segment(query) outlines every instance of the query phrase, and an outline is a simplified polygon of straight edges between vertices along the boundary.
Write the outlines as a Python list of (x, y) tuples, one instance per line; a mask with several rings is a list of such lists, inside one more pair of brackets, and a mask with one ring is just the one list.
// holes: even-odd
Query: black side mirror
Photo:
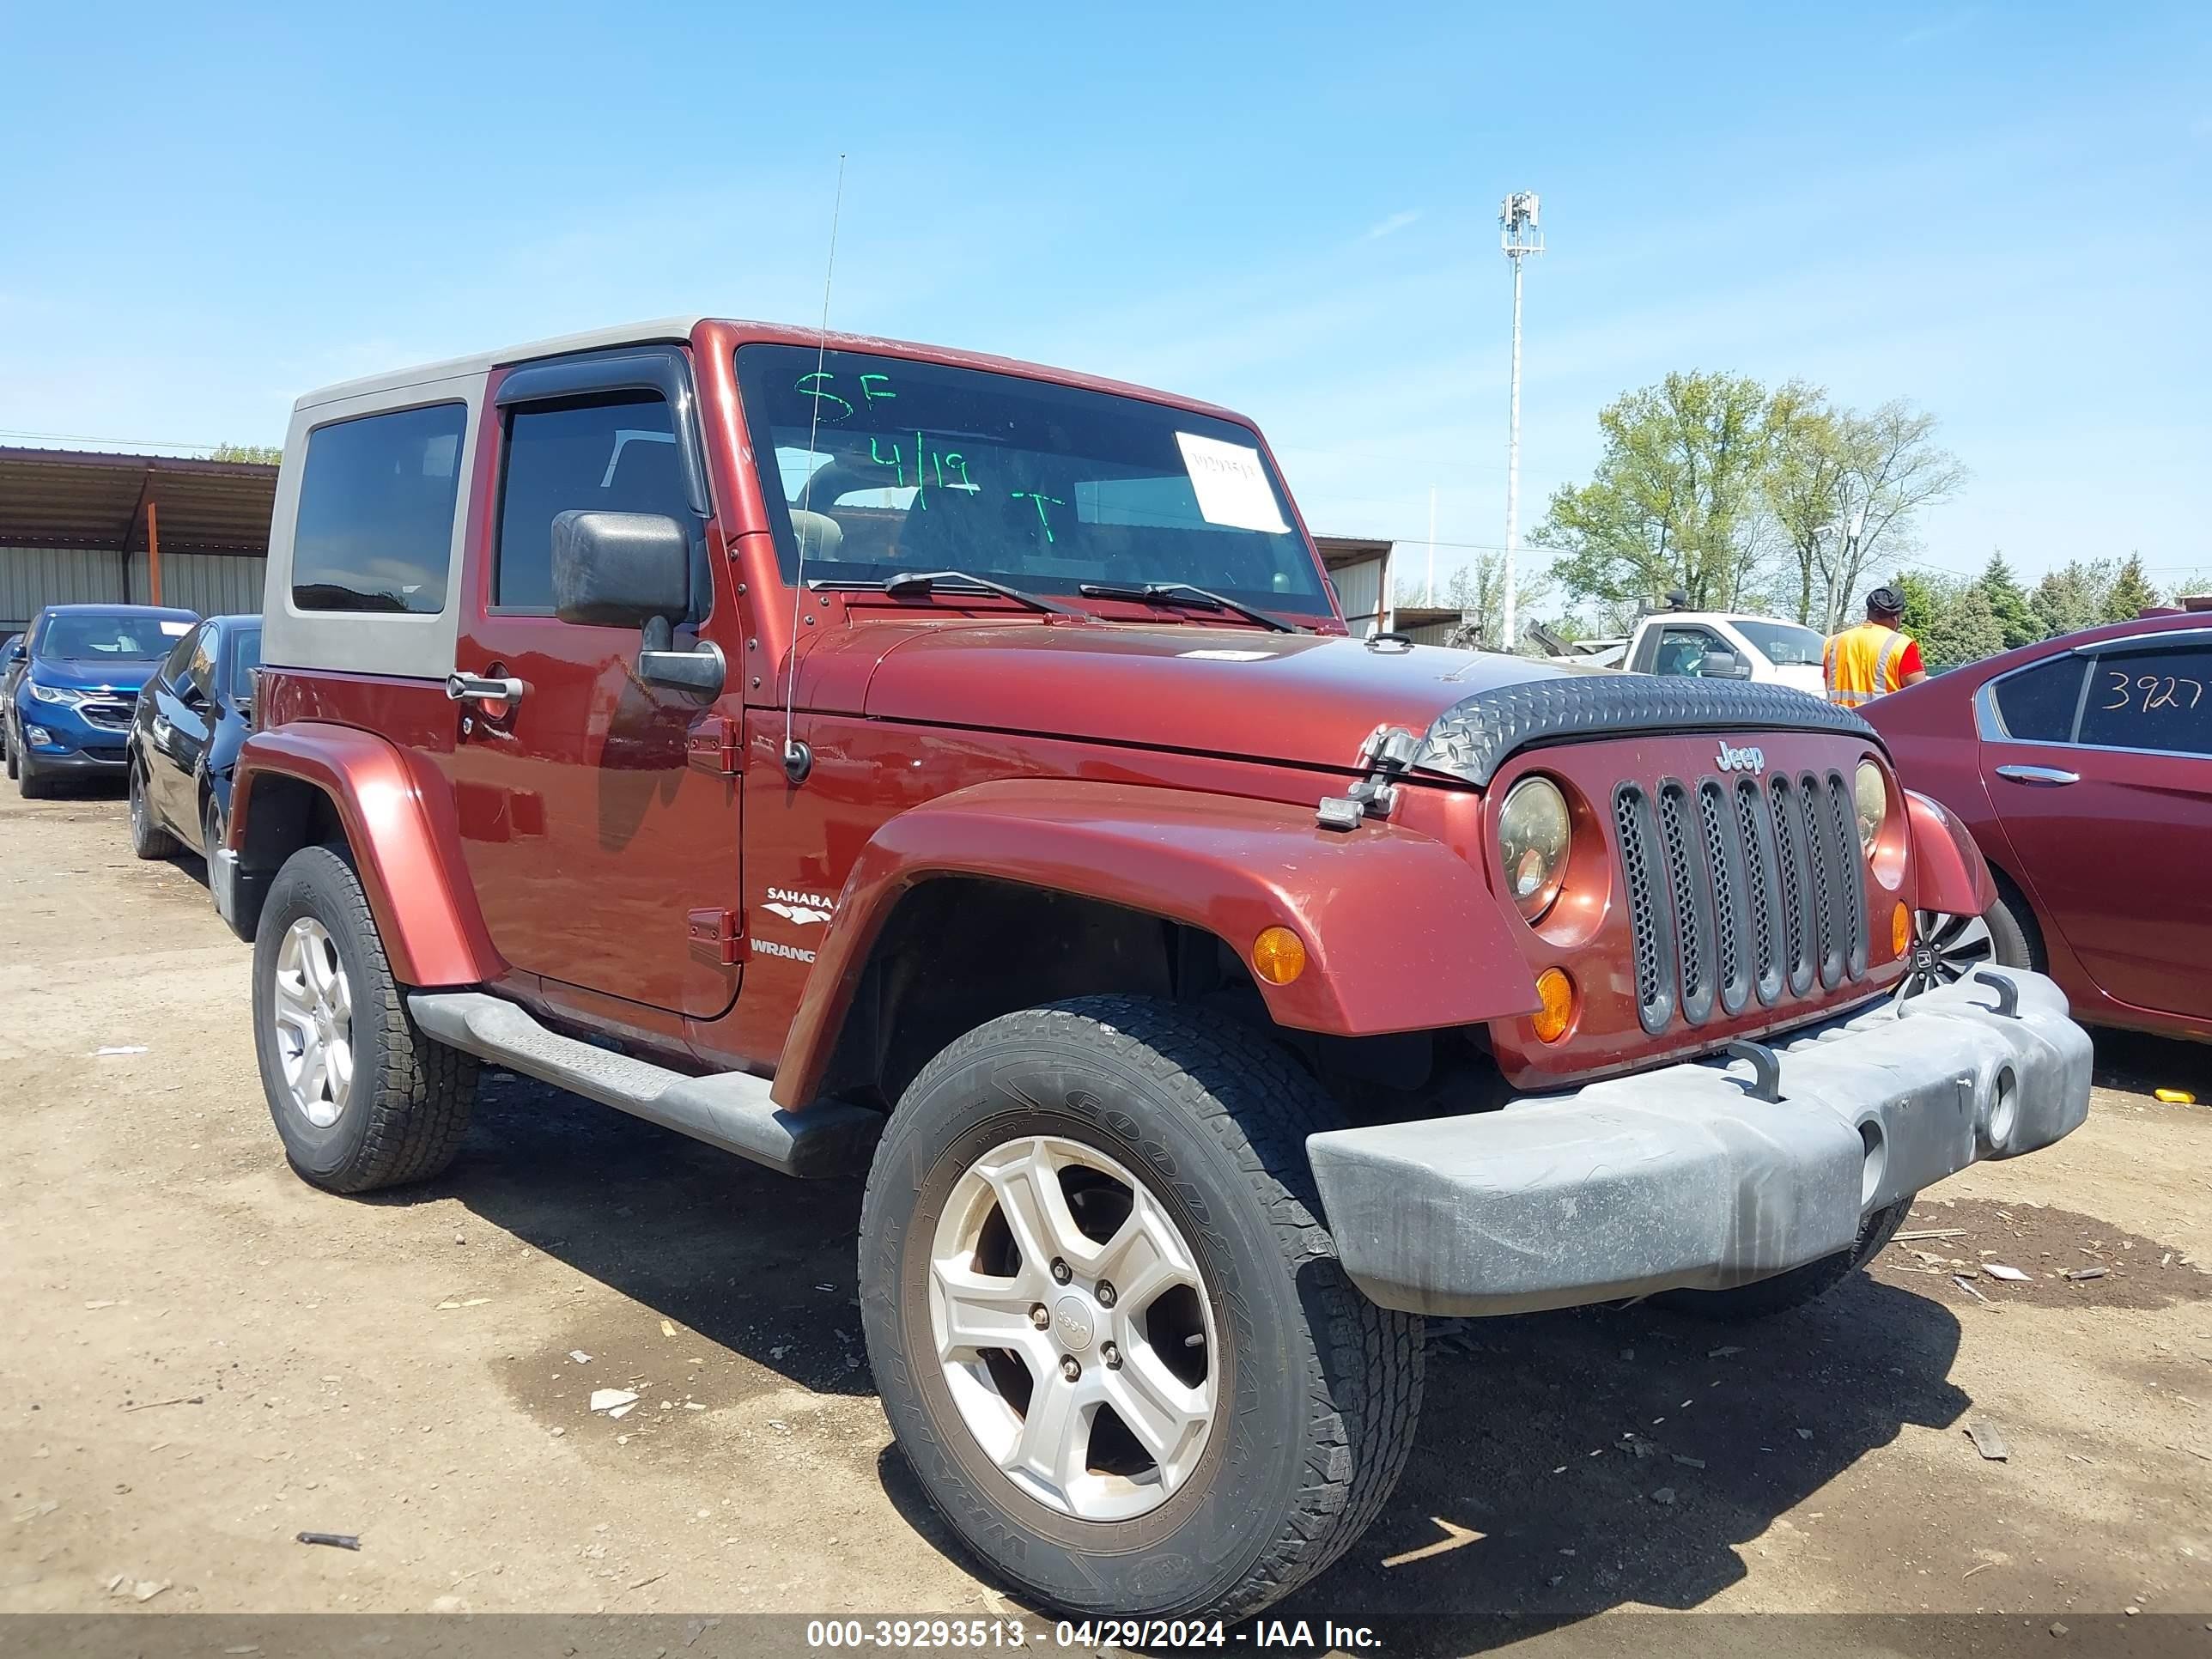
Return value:
[(1714, 649), (1706, 651), (1702, 659), (1698, 672), (1701, 678), (1747, 681), (1753, 678), (1753, 665), (1737, 653), (1728, 650)]
[(690, 542), (684, 527), (673, 518), (659, 514), (571, 510), (556, 515), (551, 525), (550, 564), (556, 615), (563, 622), (587, 625), (642, 627), (655, 617), (682, 618), (689, 611)]
[(563, 622), (586, 625), (638, 627), (643, 634), (636, 672), (641, 680), (690, 690), (711, 698), (720, 694), (726, 681), (726, 665), (720, 648), (708, 641), (690, 651), (673, 650), (673, 624), (689, 613), (691, 565), (690, 537), (679, 521), (665, 515), (569, 509), (555, 516), (551, 527), (550, 564), (556, 615)]

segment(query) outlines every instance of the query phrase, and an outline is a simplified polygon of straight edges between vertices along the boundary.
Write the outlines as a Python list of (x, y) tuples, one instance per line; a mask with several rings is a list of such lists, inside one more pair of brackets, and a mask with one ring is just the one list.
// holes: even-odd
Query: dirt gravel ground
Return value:
[[(214, 916), (196, 862), (138, 864), (115, 799), (0, 797), (0, 1611), (1006, 1612), (929, 1511), (890, 1439), (869, 1381), (854, 1299), (857, 1184), (799, 1185), (534, 1084), (492, 1079), (461, 1159), (435, 1184), (366, 1201), (321, 1195), (289, 1173), (267, 1119), (251, 1052), (247, 952)], [(2212, 1108), (2158, 1103), (2150, 1086), (2179, 1086), (2212, 1102), (2212, 1049), (2111, 1037), (2089, 1124), (2052, 1152), (1968, 1171), (1925, 1198), (1870, 1277), (1816, 1308), (1748, 1329), (1709, 1327), (1643, 1308), (1445, 1327), (1433, 1348), (1419, 1451), (1383, 1518), (1342, 1564), (1281, 1611), (1316, 1620), (1418, 1612), (1438, 1651), (1565, 1629), (1618, 1612), (2021, 1613), (2044, 1622), (2212, 1610)], [(639, 1404), (619, 1421), (586, 1409), (594, 1389), (635, 1389)], [(359, 1553), (299, 1545), (301, 1529), (359, 1534)], [(1964, 1429), (1980, 1420), (2003, 1439), (2006, 1461), (1984, 1460)]]

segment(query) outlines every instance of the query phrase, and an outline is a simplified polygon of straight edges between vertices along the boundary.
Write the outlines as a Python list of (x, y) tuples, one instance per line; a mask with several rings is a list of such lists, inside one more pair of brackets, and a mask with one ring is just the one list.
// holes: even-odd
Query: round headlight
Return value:
[(1855, 778), (1855, 798), (1857, 832), (1863, 853), (1870, 855), (1885, 823), (1889, 809), (1887, 785), (1879, 767), (1869, 759), (1860, 763)]
[(1534, 776), (1522, 780), (1509, 793), (1499, 815), (1498, 833), (1503, 866), (1510, 895), (1522, 916), (1532, 924), (1541, 918), (1558, 897), (1567, 866), (1571, 834), (1571, 818), (1566, 801), (1559, 788), (1546, 777)]

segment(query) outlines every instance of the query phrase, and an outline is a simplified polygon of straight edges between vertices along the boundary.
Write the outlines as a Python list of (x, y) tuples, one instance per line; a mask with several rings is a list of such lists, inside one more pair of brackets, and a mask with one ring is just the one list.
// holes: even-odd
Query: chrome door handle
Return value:
[(489, 678), (459, 672), (448, 676), (445, 687), (446, 696), (453, 702), (517, 702), (524, 696), (527, 689), (526, 682), (515, 678)]
[(1995, 768), (1996, 775), (2011, 781), (2039, 787), (2059, 787), (2074, 784), (2080, 781), (2078, 773), (2053, 768), (2026, 764), (2005, 764)]

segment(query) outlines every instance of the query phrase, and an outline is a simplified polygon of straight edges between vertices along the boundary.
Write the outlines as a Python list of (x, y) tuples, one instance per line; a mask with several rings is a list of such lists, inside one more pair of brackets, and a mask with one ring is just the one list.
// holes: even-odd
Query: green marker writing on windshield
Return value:
[(1025, 492), (1017, 491), (1011, 493), (1013, 499), (1030, 499), (1034, 505), (1048, 544), (1055, 542), (1047, 508), (1048, 503), (1054, 506), (1066, 504), (1060, 498), (1054, 498), (1036, 491)]

